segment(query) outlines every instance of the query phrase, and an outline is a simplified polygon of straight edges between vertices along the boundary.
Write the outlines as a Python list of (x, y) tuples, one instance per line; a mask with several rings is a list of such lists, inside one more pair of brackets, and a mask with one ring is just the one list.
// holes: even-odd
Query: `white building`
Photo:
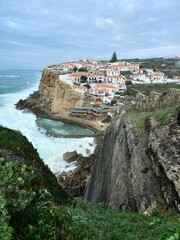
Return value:
[(83, 94), (86, 92), (87, 92), (87, 87), (84, 86), (72, 85), (72, 89), (77, 92)]
[(115, 76), (110, 76), (106, 77), (106, 82), (109, 83), (117, 84), (123, 82), (124, 84), (126, 79), (125, 76), (121, 75), (117, 75)]
[(120, 70), (117, 70), (113, 68), (108, 68), (106, 71), (107, 77), (110, 76), (115, 76), (120, 75)]
[(90, 94), (99, 96), (112, 95), (114, 96), (117, 91), (119, 91), (119, 87), (117, 85), (105, 84), (99, 84), (94, 88), (92, 88), (89, 90)]

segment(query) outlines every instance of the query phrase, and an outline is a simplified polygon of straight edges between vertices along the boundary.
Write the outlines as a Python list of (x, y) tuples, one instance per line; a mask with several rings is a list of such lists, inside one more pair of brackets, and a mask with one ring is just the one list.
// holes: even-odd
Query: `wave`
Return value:
[(9, 93), (0, 95), (0, 124), (7, 127), (12, 129), (21, 131), (33, 145), (37, 150), (40, 156), (43, 160), (50, 168), (54, 173), (59, 172), (66, 170), (71, 170), (75, 167), (72, 165), (68, 165), (63, 159), (63, 154), (68, 151), (72, 151), (75, 150), (85, 156), (87, 155), (85, 150), (89, 149), (91, 153), (95, 150), (93, 145), (94, 141), (94, 137), (78, 138), (79, 139), (71, 138), (55, 138), (52, 136), (48, 136), (45, 131), (38, 129), (36, 122), (37, 119), (35, 115), (30, 112), (21, 111), (16, 109), (14, 105), (20, 99), (25, 99), (29, 94), (38, 89), (38, 81), (32, 85), (26, 85), (27, 89), (23, 90), (13, 93)]
[(19, 75), (0, 75), (0, 78), (18, 78), (22, 76)]

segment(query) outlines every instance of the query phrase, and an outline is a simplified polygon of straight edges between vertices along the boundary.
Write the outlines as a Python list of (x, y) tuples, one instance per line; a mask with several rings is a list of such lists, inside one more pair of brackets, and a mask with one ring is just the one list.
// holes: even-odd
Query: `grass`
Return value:
[[(18, 132), (6, 128), (0, 127), (0, 149), (5, 149), (15, 155), (25, 159), (25, 162), (14, 160), (12, 155), (12, 160), (6, 160), (6, 156), (0, 155), (0, 237), (3, 240), (8, 240), (12, 239), (17, 240), (103, 240), (138, 240), (142, 239), (151, 240), (180, 240), (180, 216), (173, 212), (167, 212), (163, 215), (155, 209), (150, 217), (139, 213), (127, 212), (121, 212), (110, 209), (101, 203), (99, 204), (86, 202), (79, 199), (74, 199), (70, 201), (69, 196), (58, 184), (55, 178), (41, 160), (32, 145)], [(137, 129), (141, 129), (144, 119), (148, 116), (149, 112), (144, 112), (134, 109), (130, 109), (126, 114), (132, 117)], [(165, 117), (165, 113), (158, 111), (156, 117), (159, 118)]]
[(128, 240), (145, 239), (150, 240), (159, 239), (165, 240), (171, 237), (178, 237), (172, 239), (180, 239), (180, 220), (179, 215), (172, 213), (168, 213), (164, 215), (157, 213), (150, 216), (146, 216), (142, 214), (135, 213), (129, 212), (120, 212), (107, 208), (104, 204), (100, 204), (90, 203), (79, 200), (77, 201), (75, 209), (72, 209), (72, 214), (78, 214), (79, 218), (84, 219), (84, 222), (82, 222), (82, 225), (88, 222), (88, 226), (89, 226), (92, 232), (91, 239), (106, 240), (115, 239), (119, 240), (124, 239)]
[(179, 105), (174, 105), (174, 106), (166, 108), (161, 109), (157, 109), (154, 113), (155, 119), (157, 120), (158, 124), (158, 126), (163, 126), (167, 124), (168, 124), (168, 123), (171, 119), (177, 115), (178, 110), (180, 107)]
[(164, 84), (135, 84), (129, 85), (127, 86), (127, 90), (126, 94), (129, 95), (134, 96), (138, 93), (148, 94), (152, 91), (159, 92), (157, 93), (162, 93), (166, 91), (171, 88), (173, 88), (180, 89), (180, 84), (172, 83), (168, 83)]
[(151, 113), (147, 111), (143, 111), (138, 109), (133, 108), (129, 108), (126, 113), (125, 116), (125, 118), (129, 117), (133, 120), (132, 121), (134, 128), (135, 131), (140, 140), (144, 141), (147, 139), (147, 135), (148, 136), (146, 131), (145, 130), (144, 124), (145, 120), (148, 116), (150, 116)]
[(142, 142), (144, 142), (147, 140), (148, 134), (147, 130), (145, 128), (145, 123), (146, 119), (150, 116), (154, 117), (154, 118), (157, 122), (156, 128), (157, 126), (158, 128), (166, 125), (172, 120), (176, 118), (180, 105), (178, 104), (171, 107), (164, 108), (158, 109), (153, 112), (143, 110), (132, 108), (127, 109), (127, 111), (125, 115), (125, 118), (130, 117), (132, 120), (133, 125), (136, 133), (137, 133), (137, 135)]
[(39, 156), (36, 149), (34, 149), (33, 145), (28, 141), (26, 137), (22, 135), (19, 131), (16, 131), (0, 126), (0, 149), (4, 149), (16, 156), (21, 157), (23, 162), (27, 164), (29, 168), (34, 169), (35, 173), (36, 172), (35, 185), (38, 184), (43, 188), (45, 186), (51, 194), (55, 196), (55, 201), (60, 202), (67, 201), (71, 199), (69, 195), (67, 193), (57, 182), (57, 180), (55, 176), (50, 170), (47, 165), (44, 164), (42, 160)]

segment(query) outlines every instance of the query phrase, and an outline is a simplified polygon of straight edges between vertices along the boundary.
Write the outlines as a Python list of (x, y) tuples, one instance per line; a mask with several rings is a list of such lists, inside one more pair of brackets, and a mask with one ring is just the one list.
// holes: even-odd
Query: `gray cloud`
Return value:
[(140, 57), (165, 56), (180, 55), (179, 41), (180, 29), (179, 30), (180, 20), (179, 16), (180, 8), (180, 0), (174, 0), (169, 1), (165, 0), (158, 1), (154, 0), (149, 1), (141, 0), (86, 0), (65, 0), (50, 0), (16, 0), (10, 1), (0, 0), (0, 27), (1, 31), (0, 40), (0, 56), (1, 68), (32, 68), (36, 67), (40, 68), (51, 63), (60, 62), (70, 60), (76, 60), (84, 58), (99, 59), (110, 58), (115, 49), (119, 58), (130, 57)]

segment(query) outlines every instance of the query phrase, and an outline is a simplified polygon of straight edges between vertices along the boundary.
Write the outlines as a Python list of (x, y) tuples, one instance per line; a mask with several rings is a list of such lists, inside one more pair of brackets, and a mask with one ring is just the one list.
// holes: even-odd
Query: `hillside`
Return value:
[(167, 91), (172, 88), (176, 89), (180, 89), (180, 84), (174, 83), (168, 83), (164, 84), (132, 84), (127, 86), (126, 96), (127, 95), (129, 95), (135, 97), (137, 93), (148, 94), (152, 91), (159, 92), (157, 93), (162, 93), (166, 91)]
[(135, 62), (140, 63), (140, 68), (142, 68), (147, 69), (145, 68), (153, 69), (157, 71), (161, 71), (167, 76), (170, 78), (171, 78), (174, 76), (180, 76), (180, 70), (179, 66), (176, 65), (176, 62), (180, 59), (172, 58), (157, 58), (141, 59), (135, 58), (137, 59), (123, 59), (124, 61), (131, 62)]
[(81, 200), (71, 198), (59, 185), (55, 177), (43, 163), (38, 154), (31, 144), (27, 139), (18, 132), (0, 126), (0, 186), (0, 239), (5, 240), (13, 239), (21, 240), (40, 239), (45, 240), (62, 239), (81, 240), (88, 239), (86, 240), (131, 239), (179, 239), (180, 235), (179, 230), (179, 216), (175, 213), (154, 210), (150, 217), (141, 214), (127, 212), (121, 213), (117, 211), (108, 209), (104, 204), (96, 204), (84, 202)]

